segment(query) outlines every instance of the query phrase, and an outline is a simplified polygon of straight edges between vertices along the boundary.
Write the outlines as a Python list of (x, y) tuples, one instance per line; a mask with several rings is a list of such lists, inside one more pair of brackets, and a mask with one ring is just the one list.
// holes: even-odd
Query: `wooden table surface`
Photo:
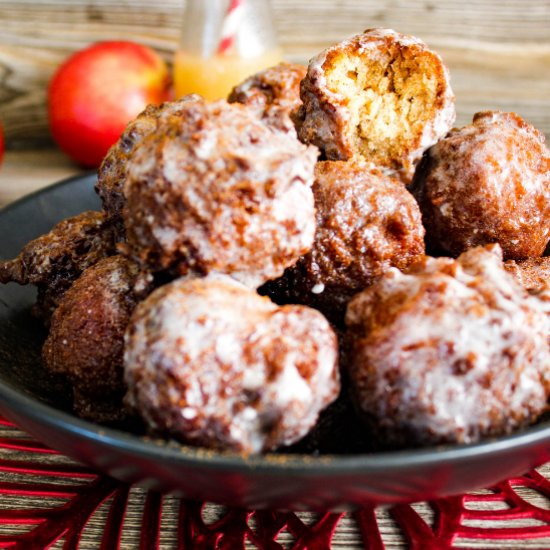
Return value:
[(6, 151), (3, 162), (0, 166), (0, 207), (5, 205), (25, 195), (70, 176), (81, 174), (85, 171), (75, 164), (57, 149), (38, 150)]

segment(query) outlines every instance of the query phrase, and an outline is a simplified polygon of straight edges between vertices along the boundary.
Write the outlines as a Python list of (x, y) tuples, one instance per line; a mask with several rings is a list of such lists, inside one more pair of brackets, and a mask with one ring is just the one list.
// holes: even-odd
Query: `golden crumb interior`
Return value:
[(356, 153), (379, 165), (398, 168), (406, 164), (404, 157), (419, 146), (426, 123), (433, 119), (438, 93), (438, 76), (441, 70), (430, 52), (412, 52), (396, 48), (396, 52), (374, 52), (357, 52), (351, 55), (347, 52), (331, 62), (326, 73), (328, 86), (332, 91), (345, 96), (351, 115), (349, 137)]

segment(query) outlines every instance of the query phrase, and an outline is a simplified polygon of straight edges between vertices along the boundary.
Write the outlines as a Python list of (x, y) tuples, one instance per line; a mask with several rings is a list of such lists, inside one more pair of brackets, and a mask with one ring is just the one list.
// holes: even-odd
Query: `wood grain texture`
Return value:
[[(550, 0), (364, 0), (272, 0), (274, 19), (283, 46), (290, 59), (304, 61), (324, 47), (369, 27), (383, 26), (419, 36), (443, 55), (451, 70), (453, 86), (457, 96), (458, 125), (468, 122), (474, 112), (487, 108), (515, 110), (550, 136)], [(25, 147), (50, 143), (45, 106), (47, 84), (54, 70), (69, 53), (95, 41), (110, 39), (127, 39), (139, 41), (155, 48), (169, 61), (177, 44), (184, 5), (183, 0), (87, 0), (0, 0), (0, 116), (10, 144)]]
[(63, 179), (84, 173), (84, 171), (58, 150), (53, 148), (41, 150), (15, 150), (7, 152), (0, 170), (0, 208), (5, 205), (23, 196), (38, 190)]

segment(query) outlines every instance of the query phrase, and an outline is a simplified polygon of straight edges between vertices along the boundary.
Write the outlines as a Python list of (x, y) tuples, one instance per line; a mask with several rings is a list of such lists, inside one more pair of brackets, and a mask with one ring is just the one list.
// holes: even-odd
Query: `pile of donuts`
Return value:
[(42, 350), (45, 368), (70, 380), (77, 415), (97, 422), (116, 423), (137, 413), (150, 432), (193, 445), (248, 454), (285, 448), (303, 439), (316, 425), (320, 414), (342, 395), (349, 396), (358, 430), (382, 446), (397, 447), (470, 442), (511, 432), (536, 421), (547, 409), (550, 393), (550, 258), (543, 256), (550, 239), (550, 154), (542, 134), (514, 113), (477, 112), (471, 125), (454, 130), (455, 111), (449, 73), (439, 56), (418, 39), (386, 29), (372, 29), (326, 49), (305, 67), (284, 63), (253, 76), (236, 87), (226, 101), (207, 102), (198, 95), (148, 108), (127, 127), (100, 167), (96, 189), (102, 201), (102, 212), (86, 212), (57, 224), (50, 232), (29, 243), (17, 258), (0, 262), (0, 282), (37, 285), (38, 295), (33, 311), (50, 330)]

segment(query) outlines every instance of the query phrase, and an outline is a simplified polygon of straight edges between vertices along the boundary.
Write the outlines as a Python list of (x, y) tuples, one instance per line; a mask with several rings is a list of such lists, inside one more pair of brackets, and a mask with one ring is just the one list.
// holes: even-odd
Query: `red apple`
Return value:
[(116, 141), (129, 121), (133, 119), (150, 103), (158, 104), (168, 99), (169, 73), (165, 62), (152, 50), (145, 46), (125, 41), (110, 41), (95, 44), (72, 55), (60, 66), (50, 83), (48, 94), (48, 107), (51, 133), (61, 149), (82, 165), (88, 167), (97, 167), (109, 149)]

